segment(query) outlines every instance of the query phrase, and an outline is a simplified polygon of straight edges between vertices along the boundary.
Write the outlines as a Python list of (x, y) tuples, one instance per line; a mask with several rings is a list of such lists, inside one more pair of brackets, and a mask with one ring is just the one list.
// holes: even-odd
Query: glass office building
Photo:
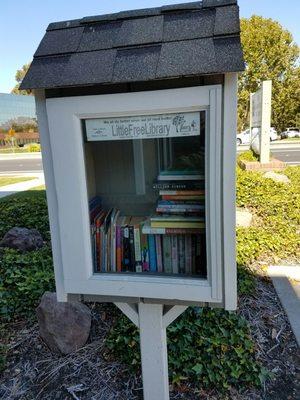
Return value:
[(18, 95), (12, 94), (0, 93), (0, 126), (1, 126), (10, 120), (22, 117), (27, 118), (36, 118), (36, 114), (34, 96), (26, 95)]

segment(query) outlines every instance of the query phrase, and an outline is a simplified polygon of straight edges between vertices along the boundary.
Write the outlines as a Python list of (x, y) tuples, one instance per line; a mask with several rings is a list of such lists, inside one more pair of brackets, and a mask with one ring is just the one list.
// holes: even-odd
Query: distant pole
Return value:
[(262, 106), (261, 115), (261, 123), (260, 146), (260, 162), (263, 164), (269, 162), (270, 148), (270, 139), (271, 117), (271, 106), (272, 84), (272, 80), (262, 81), (262, 101), (261, 108)]

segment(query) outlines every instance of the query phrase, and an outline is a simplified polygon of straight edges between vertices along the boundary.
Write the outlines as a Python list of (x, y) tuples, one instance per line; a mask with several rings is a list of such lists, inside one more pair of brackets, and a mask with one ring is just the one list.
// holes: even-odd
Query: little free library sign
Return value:
[(194, 136), (200, 133), (200, 112), (186, 112), (188, 113), (147, 115), (110, 118), (90, 119), (86, 120), (86, 135), (88, 141), (123, 140), (132, 139), (152, 139), (185, 136)]

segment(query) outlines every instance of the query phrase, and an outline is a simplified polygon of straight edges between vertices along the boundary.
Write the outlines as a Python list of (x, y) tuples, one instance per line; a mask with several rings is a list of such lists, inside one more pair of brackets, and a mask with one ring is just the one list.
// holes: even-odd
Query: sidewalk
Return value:
[(291, 325), (293, 331), (300, 348), (300, 265), (295, 265), (291, 266), (285, 265), (280, 266), (270, 266), (268, 269), (268, 273), (271, 278), (277, 293), (282, 305), (285, 310)]
[(19, 159), (33, 159), (40, 158), (42, 157), (41, 152), (31, 152), (33, 153), (27, 152), (23, 152), (25, 153), (0, 153), (0, 160), (4, 160)]
[[(13, 176), (25, 176), (25, 175), (29, 176), (34, 177), (34, 179), (23, 182), (8, 185), (4, 186), (0, 186), (0, 198), (2, 198), (10, 195), (15, 193), (25, 191), (44, 184), (45, 183), (44, 178), (44, 174), (39, 172), (37, 173), (31, 173), (13, 174)], [(6, 174), (4, 175), (8, 175), (10, 174)]]

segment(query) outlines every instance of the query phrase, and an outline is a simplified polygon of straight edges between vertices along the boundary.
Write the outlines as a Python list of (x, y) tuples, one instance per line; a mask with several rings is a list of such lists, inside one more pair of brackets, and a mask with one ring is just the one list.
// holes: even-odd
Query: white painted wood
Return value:
[(144, 400), (169, 400), (169, 395), (168, 368), (167, 351), (166, 330), (163, 323), (163, 305), (139, 303), (140, 346), (141, 348), (142, 370), (144, 396)]
[(271, 160), (269, 159), (270, 153), (270, 138), (271, 116), (271, 106), (272, 86), (272, 82), (273, 81), (269, 80), (262, 83), (262, 119), (261, 124), (260, 147), (260, 163), (267, 163)]
[(236, 140), (237, 118), (237, 81), (238, 75), (235, 73), (225, 74), (224, 92), (223, 119), (223, 139), (222, 172), (223, 170), (222, 180), (223, 184), (222, 189), (223, 210), (222, 215), (222, 223), (223, 227), (222, 231), (223, 249), (223, 270), (224, 292), (224, 307), (228, 310), (235, 310), (237, 306), (237, 283), (236, 260), (235, 224), (236, 212), (235, 210), (236, 196), (235, 192), (236, 182), (235, 172), (236, 168)]
[(163, 324), (164, 328), (166, 328), (176, 319), (188, 308), (188, 306), (184, 306), (176, 305), (177, 306), (165, 307), (163, 317)]
[(44, 90), (37, 90), (34, 92), (35, 98), (36, 109), (38, 120), (38, 124), (41, 144), (42, 158), (46, 187), (47, 203), (49, 216), (51, 235), (51, 240), (55, 277), (57, 300), (63, 302), (67, 302), (67, 294), (64, 287), (64, 281), (60, 234), (58, 212), (58, 205), (56, 187), (53, 166), (53, 156), (50, 141), (50, 137)]
[[(220, 129), (221, 113), (220, 105), (222, 89), (220, 85), (144, 92), (48, 99), (47, 106), (56, 190), (58, 197), (58, 213), (64, 274), (64, 288), (69, 293), (78, 293), (88, 295), (97, 295), (123, 297), (141, 297), (183, 301), (220, 303), (222, 299), (221, 286), (221, 265), (219, 261), (222, 244), (220, 226), (220, 206), (218, 184), (214, 183), (215, 175), (219, 181), (220, 171), (220, 162), (217, 156), (220, 152), (218, 139), (221, 135)], [(209, 207), (209, 219), (210, 231), (214, 235), (207, 238), (211, 244), (208, 255), (210, 273), (206, 282), (200, 279), (140, 276), (117, 274), (93, 274), (88, 207), (87, 188), (81, 126), (81, 119), (101, 117), (192, 111), (204, 110), (210, 110), (207, 138), (211, 138), (209, 152), (211, 159), (209, 166), (210, 170), (210, 181), (207, 186), (208, 198), (213, 199), (213, 206)]]
[(137, 306), (136, 304), (132, 304), (121, 302), (113, 302), (138, 328), (139, 326), (139, 318)]

